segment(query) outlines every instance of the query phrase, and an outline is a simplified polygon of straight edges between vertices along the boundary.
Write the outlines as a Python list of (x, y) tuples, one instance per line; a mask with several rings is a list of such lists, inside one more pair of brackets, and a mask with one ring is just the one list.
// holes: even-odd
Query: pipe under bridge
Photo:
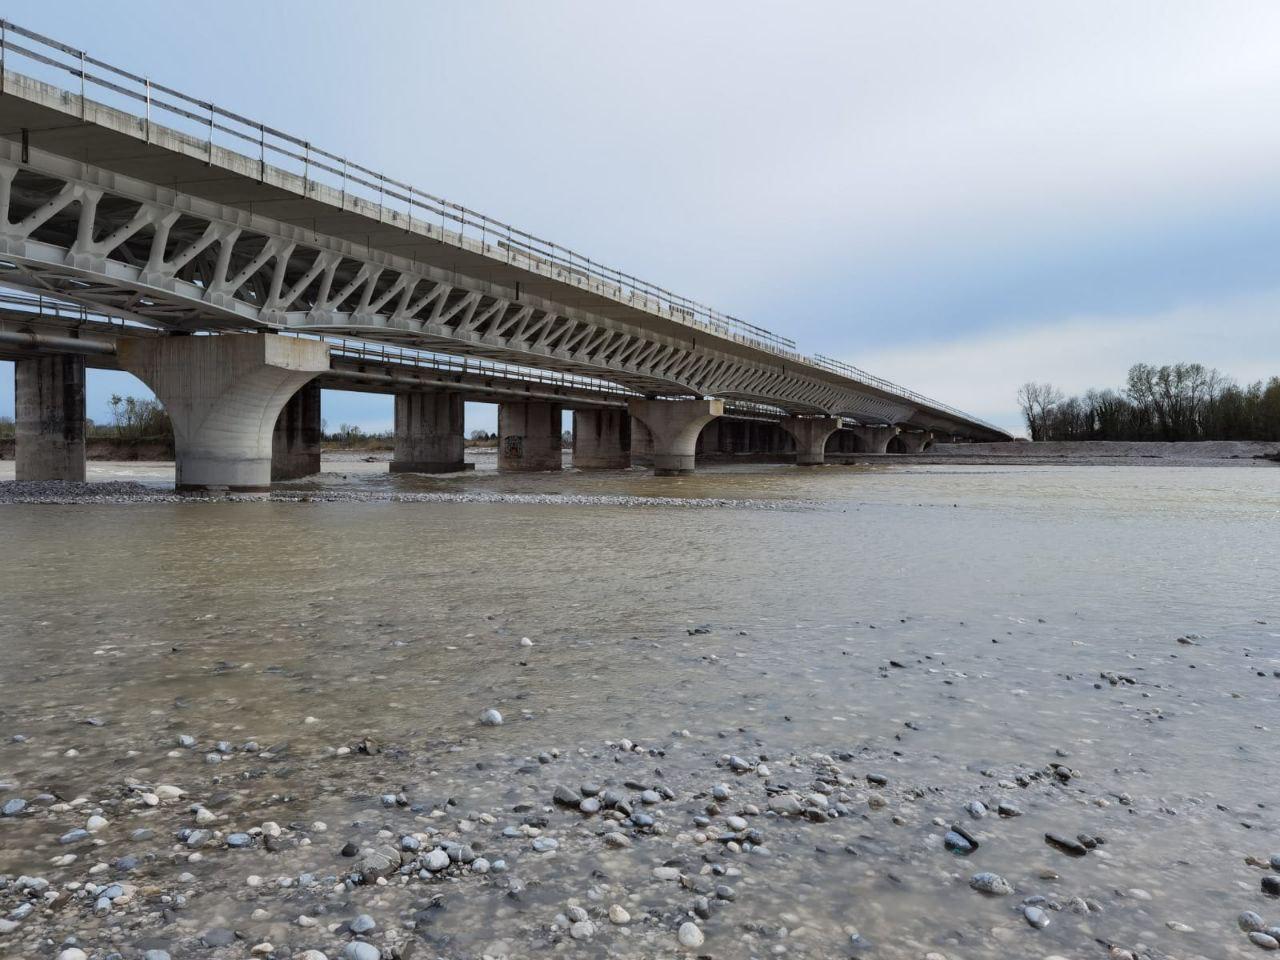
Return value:
[[(310, 143), (158, 84), (4, 20), (0, 25), (0, 283), (82, 305), (169, 337), (127, 337), (116, 362), (141, 376), (168, 406), (203, 422), (210, 396), (188, 396), (195, 382), (235, 394), (239, 377), (247, 387), (229, 409), (267, 403), (254, 420), (308, 382), (340, 372), (319, 341), (237, 343), (235, 338), (191, 338), (182, 335), (213, 333), (303, 334), (347, 338), (589, 379), (628, 396), (632, 414), (647, 428), (663, 470), (691, 467), (687, 440), (694, 424), (723, 414), (723, 403), (756, 405), (786, 420), (852, 421), (984, 439), (1008, 437), (996, 427), (848, 365), (798, 352), (793, 342), (315, 147)], [(261, 475), (261, 438), (242, 442)], [(241, 454), (205, 450), (204, 462), (231, 462)]]

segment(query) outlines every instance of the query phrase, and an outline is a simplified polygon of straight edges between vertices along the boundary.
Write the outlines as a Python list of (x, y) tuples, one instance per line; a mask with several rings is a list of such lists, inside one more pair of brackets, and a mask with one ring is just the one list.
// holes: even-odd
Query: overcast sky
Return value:
[[(1018, 427), (1014, 391), (1025, 379), (1049, 380), (1069, 391), (1120, 383), (1132, 362), (1204, 361), (1243, 381), (1280, 373), (1280, 4), (1268, 2), (1041, 2), (601, 3), (224, 2), (199, 9), (154, 2), (26, 4), (6, 15), (116, 64), (276, 126), (798, 340), (801, 349), (835, 356), (1009, 427)], [(390, 400), (326, 392), (325, 418), (389, 427)], [(102, 416), (106, 395), (121, 383), (92, 374), (91, 416)], [(12, 413), (12, 375), (0, 370), (0, 414)], [(471, 406), (468, 426), (493, 426), (493, 407)]]

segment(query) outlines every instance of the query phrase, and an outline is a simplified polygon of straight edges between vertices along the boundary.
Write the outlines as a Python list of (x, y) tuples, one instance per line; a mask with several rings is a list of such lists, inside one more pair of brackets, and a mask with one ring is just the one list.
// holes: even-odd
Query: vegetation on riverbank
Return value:
[(1280, 440), (1280, 376), (1241, 387), (1219, 371), (1196, 363), (1180, 363), (1158, 367), (1140, 363), (1130, 368), (1124, 389), (1089, 390), (1081, 396), (1068, 397), (1051, 384), (1028, 382), (1018, 389), (1018, 401), (1032, 441), (1112, 440), (1116, 441)]

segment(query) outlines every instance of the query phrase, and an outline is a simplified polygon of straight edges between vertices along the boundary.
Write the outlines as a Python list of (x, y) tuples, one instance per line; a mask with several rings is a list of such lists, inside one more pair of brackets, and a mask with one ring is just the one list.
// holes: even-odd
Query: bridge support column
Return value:
[(779, 426), (794, 438), (796, 449), (796, 464), (801, 465), (822, 465), (825, 461), (825, 451), (827, 440), (842, 424), (841, 418), (832, 417), (796, 417), (792, 416), (779, 421)]
[(885, 454), (890, 440), (899, 434), (899, 428), (895, 426), (876, 427), (872, 426), (859, 426), (851, 428), (851, 432), (859, 439), (863, 447), (863, 452), (875, 454)]
[(632, 414), (629, 414), (630, 437), (631, 441), (630, 459), (632, 466), (653, 467), (653, 437), (645, 423)]
[(902, 446), (904, 453), (916, 455), (923, 453), (927, 445), (933, 441), (933, 435), (930, 431), (922, 432), (903, 432), (898, 435), (898, 439)]
[(83, 355), (54, 354), (15, 361), (15, 400), (16, 412), (15, 476), (18, 481), (54, 480), (84, 482), (86, 477), (85, 427), (85, 364)]
[(687, 400), (632, 400), (629, 406), (631, 414), (647, 427), (652, 439), (654, 475), (659, 476), (689, 474), (694, 471), (697, 440), (702, 429), (708, 422), (724, 414), (724, 404), (722, 400), (691, 399)]
[(161, 400), (175, 429), (176, 489), (184, 493), (266, 493), (270, 488), (274, 428), (281, 410), (305, 383), (329, 369), (328, 348), (323, 342), (265, 334), (231, 334), (214, 336), (187, 336), (140, 339), (122, 338), (118, 347), (119, 366), (141, 379)]
[(395, 395), (395, 447), (390, 469), (391, 473), (445, 473), (464, 471), (468, 466), (464, 461), (464, 399), (462, 393), (446, 391), (417, 391)]
[(277, 418), (272, 439), (271, 481), (277, 481), (297, 479), (317, 474), (321, 471), (322, 434), (321, 419), (321, 389), (318, 383), (310, 382), (301, 387), (285, 405)]
[(562, 409), (560, 405), (545, 402), (527, 401), (523, 402), (504, 402), (499, 405), (498, 428), (499, 439), (498, 468), (500, 472), (529, 472), (562, 470)]
[(573, 416), (573, 445), (572, 462), (574, 467), (580, 469), (628, 469), (631, 464), (631, 418), (625, 410), (602, 408), (600, 409), (575, 410)]

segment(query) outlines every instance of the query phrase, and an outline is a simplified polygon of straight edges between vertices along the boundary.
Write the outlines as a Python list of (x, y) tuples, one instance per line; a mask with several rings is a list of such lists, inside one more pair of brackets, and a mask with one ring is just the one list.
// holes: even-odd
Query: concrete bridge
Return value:
[[(159, 396), (175, 426), (179, 489), (252, 491), (269, 485), (275, 425), (318, 434), (317, 385), (363, 384), (396, 394), (397, 470), (457, 470), (461, 460), (463, 396), (499, 402), (500, 469), (558, 469), (561, 408), (572, 407), (584, 451), (581, 466), (621, 466), (633, 454), (664, 474), (692, 471), (705, 426), (730, 415), (771, 422), (789, 438), (799, 463), (822, 463), (830, 445), (878, 450), (935, 433), (981, 440), (1007, 439), (1007, 433), (953, 408), (823, 356), (802, 356), (793, 342), (327, 152), (302, 140), (161, 85), (3, 20), (0, 25), (0, 283), (123, 321), (97, 331), (55, 310), (4, 320), (0, 344), (18, 359), (20, 476), (83, 476), (75, 451), (75, 424), (82, 423), (85, 358), (102, 357), (140, 377)], [(405, 355), (456, 357), (461, 368), (429, 375)], [(378, 361), (333, 341), (385, 352)], [(96, 338), (97, 348), (65, 343)]]

